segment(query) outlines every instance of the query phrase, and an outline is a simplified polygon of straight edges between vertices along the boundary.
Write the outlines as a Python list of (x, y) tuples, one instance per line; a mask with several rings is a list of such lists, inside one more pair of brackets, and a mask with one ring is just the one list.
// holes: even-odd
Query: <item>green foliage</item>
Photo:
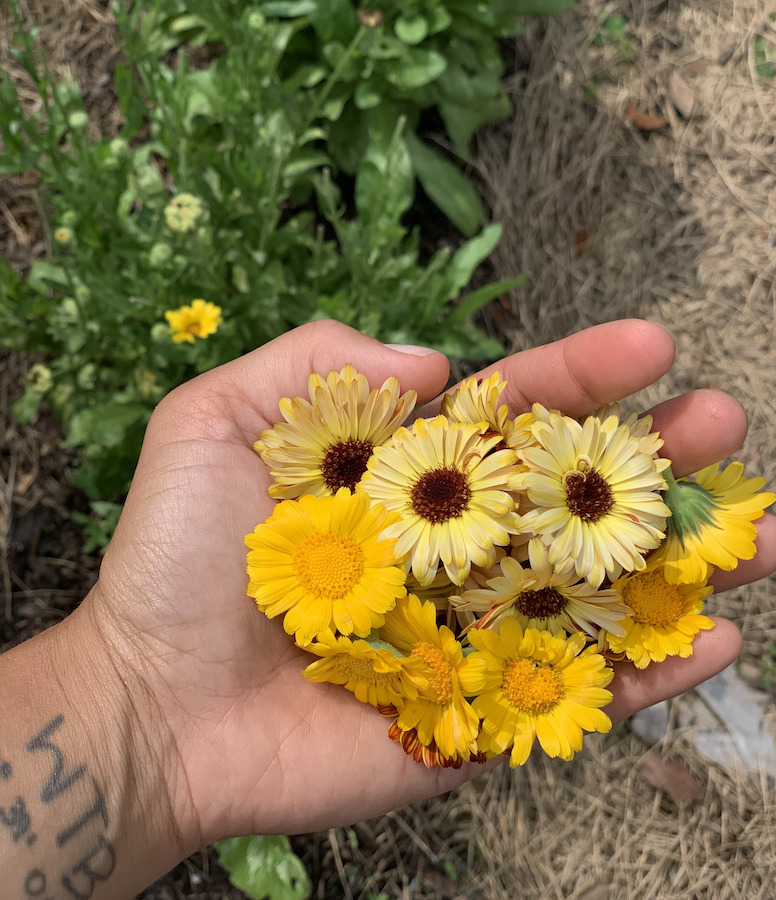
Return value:
[(757, 36), (754, 42), (754, 65), (756, 74), (761, 78), (771, 79), (776, 77), (776, 45), (763, 36)]
[[(43, 399), (63, 421), (66, 443), (77, 450), (85, 464), (74, 473), (77, 484), (94, 500), (115, 500), (126, 490), (150, 411), (165, 393), (189, 377), (240, 355), (301, 323), (330, 316), (387, 342), (430, 345), (453, 357), (493, 359), (503, 348), (472, 325), (471, 315), (495, 296), (520, 284), (517, 278), (464, 294), (475, 271), (496, 245), (502, 230), (495, 224), (480, 231), (485, 212), (476, 192), (450, 158), (422, 138), (417, 129), (423, 110), (434, 107), (451, 143), (462, 155), (476, 127), (508, 113), (497, 40), (520, 29), (515, 11), (533, 14), (567, 6), (566, 0), (530, 0), (473, 5), (466, 0), (382, 0), (367, 12), (346, 0), (147, 0), (115, 6), (125, 54), (115, 73), (115, 87), (125, 119), (123, 131), (113, 140), (95, 133), (75, 81), (55, 82), (37, 48), (35, 33), (15, 29), (11, 52), (39, 89), (39, 109), (24, 109), (9, 74), (0, 73), (0, 173), (37, 169), (53, 254), (20, 277), (0, 260), (0, 341), (13, 350), (46, 354), (50, 379), (29, 384), (14, 411), (29, 421)], [(430, 255), (402, 219), (414, 203), (417, 181), (468, 239), (455, 253), (445, 246)], [(164, 313), (189, 306), (199, 297), (222, 308), (222, 320), (214, 335), (174, 343)]]
[(771, 690), (776, 686), (776, 643), (770, 643), (765, 649), (760, 664), (760, 672), (759, 674), (760, 680), (765, 687)]
[(307, 900), (312, 890), (310, 880), (302, 863), (292, 850), (288, 838), (281, 836), (252, 836), (225, 840), (215, 844), (220, 862), (227, 871), (233, 884), (240, 889), (252, 900)]

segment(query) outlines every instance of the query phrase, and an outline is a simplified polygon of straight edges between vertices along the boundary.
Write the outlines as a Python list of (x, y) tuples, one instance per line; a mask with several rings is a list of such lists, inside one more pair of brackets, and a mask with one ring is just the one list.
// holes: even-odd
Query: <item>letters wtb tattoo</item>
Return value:
[[(44, 754), (49, 758), (50, 769), (39, 789), (40, 802), (50, 809), (50, 820), (56, 821), (56, 817), (61, 816), (61, 824), (55, 835), (55, 845), (62, 850), (62, 863), (47, 858), (40, 867), (32, 868), (23, 879), (21, 899), (50, 900), (90, 900), (98, 883), (106, 881), (114, 871), (116, 863), (115, 851), (108, 838), (109, 814), (105, 798), (98, 782), (89, 772), (86, 764), (71, 765), (56, 740), (57, 733), (65, 723), (64, 715), (57, 715), (26, 743), (25, 750), (28, 754)], [(4, 832), (14, 844), (24, 843), (30, 848), (39, 838), (33, 830), (28, 804), (22, 796), (15, 796), (11, 802), (0, 801), (0, 840)], [(74, 814), (70, 805), (62, 814), (63, 801), (77, 784), (88, 799)], [(0, 790), (6, 785), (12, 789), (15, 768), (8, 762), (0, 760)]]

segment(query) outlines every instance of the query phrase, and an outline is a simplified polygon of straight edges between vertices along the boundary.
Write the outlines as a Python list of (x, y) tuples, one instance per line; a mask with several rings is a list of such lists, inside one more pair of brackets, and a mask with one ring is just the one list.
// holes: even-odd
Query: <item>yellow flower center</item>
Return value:
[(441, 523), (460, 516), (467, 510), (471, 496), (471, 490), (466, 473), (453, 466), (449, 466), (427, 471), (420, 477), (411, 490), (410, 500), (413, 511), (419, 516), (434, 524)]
[(195, 321), (187, 324), (184, 331), (196, 336), (201, 336), (202, 326), (202, 321)]
[(634, 576), (628, 580), (623, 589), (623, 600), (633, 611), (633, 616), (636, 622), (642, 625), (663, 626), (672, 625), (681, 618), (685, 611), (685, 599), (678, 586), (669, 584), (659, 572), (650, 572)]
[(562, 675), (550, 666), (539, 664), (529, 659), (513, 658), (508, 661), (503, 677), (502, 689), (507, 700), (513, 705), (525, 712), (534, 715), (546, 714), (565, 696)]
[(422, 642), (413, 646), (413, 654), (420, 657), (434, 673), (428, 678), (431, 691), (435, 694), (436, 700), (439, 704), (449, 703), (453, 698), (453, 691), (452, 668), (443, 651), (439, 648), (426, 642)]
[(315, 532), (307, 537), (294, 553), (293, 561), (301, 584), (310, 592), (320, 597), (339, 599), (346, 595), (358, 582), (364, 572), (364, 560), (361, 548), (353, 537), (336, 533)]

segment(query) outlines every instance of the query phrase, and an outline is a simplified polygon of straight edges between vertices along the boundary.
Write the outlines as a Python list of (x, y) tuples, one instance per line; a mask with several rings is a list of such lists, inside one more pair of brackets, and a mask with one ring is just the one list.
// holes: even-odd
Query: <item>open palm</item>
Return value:
[[(188, 844), (195, 847), (229, 835), (309, 831), (362, 819), (453, 787), (483, 771), (478, 765), (431, 772), (411, 761), (387, 736), (387, 723), (377, 712), (338, 687), (308, 683), (301, 673), (311, 657), (294, 647), (278, 620), (267, 620), (246, 595), (244, 536), (271, 513), (268, 472), (251, 447), (261, 432), (279, 420), (278, 399), (306, 393), (308, 375), (352, 364), (375, 386), (396, 374), (403, 390), (416, 389), (421, 403), (433, 401), (448, 380), (448, 362), (439, 354), (395, 350), (335, 322), (318, 322), (303, 327), (174, 391), (154, 412), (127, 504), (86, 611), (107, 613), (106, 641), (150, 697), (170, 774), (172, 801)], [(557, 343), (506, 359), (497, 366), (509, 385), (503, 397), (515, 415), (536, 400), (576, 416), (630, 394), (661, 377), (673, 362), (673, 344), (661, 327), (638, 321), (621, 321), (594, 328)], [(677, 474), (694, 471), (735, 451), (744, 439), (747, 424), (738, 403), (720, 392), (701, 391), (665, 403), (652, 412)], [(699, 636), (690, 660), (673, 659), (639, 673), (629, 664), (621, 665), (612, 687), (615, 699), (608, 711), (616, 719), (693, 686), (728, 665), (740, 651), (739, 633), (727, 622)], [(776, 539), (771, 518), (760, 521), (760, 549), (754, 560), (725, 575), (720, 589), (756, 579), (776, 568)]]

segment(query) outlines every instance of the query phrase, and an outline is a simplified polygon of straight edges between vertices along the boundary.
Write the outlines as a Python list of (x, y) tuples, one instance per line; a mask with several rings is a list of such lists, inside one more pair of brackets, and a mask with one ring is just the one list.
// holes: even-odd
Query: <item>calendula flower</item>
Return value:
[(341, 685), (353, 693), (358, 700), (376, 707), (391, 705), (401, 709), (406, 699), (417, 699), (419, 688), (428, 688), (428, 679), (423, 675), (426, 665), (420, 657), (401, 655), (396, 649), (385, 643), (345, 637), (325, 630), (317, 640), (304, 648), (322, 658), (306, 667), (304, 674), (311, 682), (326, 682)]
[(488, 425), (489, 430), (503, 435), (508, 415), (508, 409), (506, 405), (499, 406), (498, 402), (501, 394), (506, 386), (506, 382), (501, 380), (499, 373), (495, 372), (487, 378), (479, 380), (474, 377), (463, 380), (457, 388), (443, 397), (440, 413), (453, 422)]
[(397, 726), (401, 732), (414, 732), (421, 745), (428, 747), (433, 743), (441, 755), (450, 759), (460, 758), (465, 761), (477, 754), (478, 719), (462, 692), (459, 681), (459, 672), (464, 661), (462, 646), (446, 626), (437, 627), (436, 612), (433, 602), (422, 603), (414, 595), (408, 594), (406, 598), (398, 601), (394, 609), (386, 614), (385, 621), (379, 632), (380, 638), (405, 655), (421, 659), (425, 665), (424, 673), (428, 681), (428, 688), (419, 692), (417, 699), (407, 699), (398, 711)]
[(187, 342), (193, 344), (197, 338), (203, 339), (215, 333), (221, 322), (221, 307), (201, 299), (195, 299), (191, 305), (185, 305), (176, 310), (169, 310), (164, 313), (168, 322), (172, 339), (176, 343)]
[(757, 529), (754, 523), (776, 499), (772, 492), (760, 492), (765, 483), (763, 477), (748, 478), (743, 475), (743, 464), (734, 461), (721, 471), (718, 463), (704, 468), (691, 479), (674, 480), (670, 472), (665, 473), (668, 487), (664, 498), (672, 513), (665, 540), (654, 556), (655, 560), (665, 565), (665, 578), (672, 583), (701, 583), (707, 580), (715, 567), (727, 571), (735, 569), (739, 561), (752, 559), (756, 551), (755, 541)]
[(384, 615), (405, 592), (403, 569), (395, 552), (395, 540), (384, 539), (383, 531), (396, 518), (383, 507), (370, 505), (368, 496), (353, 494), (345, 487), (331, 497), (304, 496), (297, 501), (285, 501), (278, 504), (269, 518), (244, 539), (248, 548), (247, 569), (250, 580), (248, 594), (255, 599), (258, 607), (270, 618), (284, 613), (283, 626), (287, 633), (295, 635), (298, 644), (305, 646), (329, 629), (347, 635), (364, 636), (384, 622)]
[(523, 448), (519, 453), (531, 471), (517, 473), (510, 481), (509, 488), (525, 491), (529, 502), (535, 506), (521, 517), (521, 529), (541, 536), (548, 546), (550, 563), (559, 570), (573, 569), (597, 588), (606, 577), (617, 577), (622, 570), (642, 570), (645, 566), (644, 553), (657, 547), (663, 538), (666, 519), (670, 513), (659, 492), (666, 487), (661, 473), (670, 463), (642, 451), (641, 440), (614, 416), (605, 418), (589, 417), (582, 424), (557, 412), (536, 420), (531, 428), (539, 446)]
[(469, 631), (469, 639), (476, 652), (469, 654), (461, 671), (461, 686), (467, 695), (476, 695), (471, 703), (482, 722), (482, 731), (478, 740), (479, 749), (491, 755), (510, 750), (510, 766), (524, 764), (536, 739), (549, 756), (570, 760), (582, 746), (583, 732), (609, 732), (612, 722), (600, 708), (611, 702), (612, 694), (606, 688), (614, 674), (593, 645), (585, 649), (585, 636), (579, 633), (566, 637), (531, 628), (523, 630), (515, 618), (504, 618), (500, 632), (485, 629)]
[(307, 494), (326, 497), (343, 487), (353, 490), (364, 473), (375, 446), (385, 443), (413, 410), (417, 395), (413, 390), (401, 394), (398, 380), (394, 377), (387, 379), (382, 386), (371, 391), (364, 375), (357, 372), (352, 365), (346, 365), (339, 373), (332, 371), (325, 380), (318, 374), (311, 375), (308, 382), (309, 402), (299, 397), (281, 399), (279, 406), (285, 421), (263, 432), (254, 446), (276, 481), (269, 489), (270, 496), (276, 498), (292, 498)]
[(171, 231), (179, 233), (190, 233), (195, 229), (204, 212), (204, 207), (201, 199), (189, 193), (182, 193), (171, 199), (165, 208), (164, 213), (166, 225)]
[(515, 463), (515, 453), (508, 449), (494, 450), (501, 440), (501, 436), (483, 432), (483, 426), (450, 422), (442, 415), (429, 420), (418, 419), (411, 428), (399, 428), (389, 444), (376, 448), (358, 488), (368, 493), (374, 502), (379, 502), (399, 514), (401, 520), (387, 531), (397, 539), (397, 553), (409, 556), (412, 574), (424, 587), (432, 582), (441, 561), (454, 584), (461, 585), (468, 575), (472, 564), (487, 568), (495, 562), (496, 546), (508, 544), (510, 534), (517, 530), (514, 498), (504, 487)]
[(621, 593), (632, 613), (624, 622), (625, 635), (604, 634), (605, 640), (610, 650), (617, 654), (623, 654), (634, 663), (637, 668), (643, 669), (651, 662), (661, 662), (668, 656), (689, 657), (692, 653), (692, 641), (699, 631), (713, 628), (713, 621), (701, 614), (705, 600), (714, 590), (704, 583), (692, 584), (671, 584), (666, 580), (663, 566), (651, 564), (647, 571), (633, 574), (625, 574), (614, 582), (613, 588)]
[(546, 547), (535, 537), (529, 543), (529, 567), (524, 567), (513, 557), (505, 557), (499, 564), (499, 575), (489, 579), (484, 589), (467, 590), (449, 599), (457, 608), (477, 613), (476, 628), (495, 628), (505, 616), (514, 617), (524, 630), (528, 627), (558, 633), (573, 633), (582, 630), (595, 639), (601, 627), (617, 634), (625, 634), (622, 623), (629, 611), (623, 603), (619, 592), (612, 589), (597, 589), (571, 572), (558, 572), (552, 568)]

